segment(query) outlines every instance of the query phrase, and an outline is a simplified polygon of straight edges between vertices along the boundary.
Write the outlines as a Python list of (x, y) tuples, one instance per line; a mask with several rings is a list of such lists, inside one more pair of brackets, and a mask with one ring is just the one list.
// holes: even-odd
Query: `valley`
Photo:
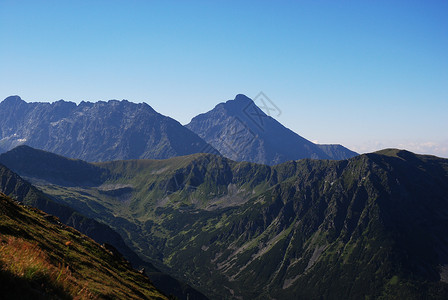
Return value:
[[(416, 155), (406, 151), (391, 149), (339, 161), (307, 159), (271, 166), (235, 161), (209, 154), (199, 154), (162, 160), (133, 160), (89, 164), (22, 146), (0, 156), (0, 162), (30, 181), (51, 198), (109, 226), (118, 232), (130, 248), (160, 269), (186, 281), (212, 299), (267, 299), (283, 298), (315, 299), (321, 296), (327, 299), (392, 298), (419, 299), (419, 294), (424, 293), (441, 300), (448, 290), (443, 271), (448, 258), (445, 230), (448, 220), (448, 160), (435, 157)], [(89, 179), (88, 174), (97, 174)]]

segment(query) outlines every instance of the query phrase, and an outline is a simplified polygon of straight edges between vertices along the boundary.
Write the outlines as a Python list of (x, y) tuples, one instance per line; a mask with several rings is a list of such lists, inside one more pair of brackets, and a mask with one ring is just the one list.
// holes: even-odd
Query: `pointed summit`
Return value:
[(287, 128), (271, 117), (272, 111), (280, 111), (269, 99), (261, 101), (262, 106), (258, 107), (256, 102), (242, 94), (238, 94), (235, 99), (218, 104), (213, 110), (197, 116), (186, 126), (218, 150), (223, 155), (237, 161), (247, 161), (272, 165), (291, 160), (296, 160), (305, 158), (322, 159), (345, 159), (357, 155), (343, 146), (326, 145), (322, 147), (309, 141)]
[(254, 101), (245, 95), (243, 94), (238, 94), (234, 97), (236, 98), (232, 101), (243, 103), (247, 103), (246, 104)]
[(233, 115), (237, 115), (240, 117), (244, 117), (244, 115), (242, 115), (246, 109), (250, 106), (254, 105), (255, 107), (253, 100), (243, 94), (237, 94), (235, 98), (222, 103), (220, 103), (214, 108), (217, 109), (223, 109), (227, 111), (229, 113)]

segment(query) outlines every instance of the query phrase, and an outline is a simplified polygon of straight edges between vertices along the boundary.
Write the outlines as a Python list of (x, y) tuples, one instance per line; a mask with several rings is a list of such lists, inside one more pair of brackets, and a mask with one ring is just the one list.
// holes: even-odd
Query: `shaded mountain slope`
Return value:
[[(0, 164), (0, 191), (8, 195), (21, 202), (44, 211), (48, 214), (46, 218), (50, 220), (56, 220), (51, 215), (56, 216), (62, 223), (75, 228), (101, 244), (108, 244), (114, 247), (130, 261), (135, 268), (145, 268), (146, 272), (158, 289), (169, 295), (174, 295), (180, 299), (206, 299), (206, 297), (186, 284), (177, 280), (166, 274), (161, 272), (150, 263), (141, 259), (138, 255), (127, 246), (120, 235), (108, 226), (91, 218), (87, 218), (68, 206), (57, 203), (25, 181), (19, 176)], [(92, 184), (92, 182), (88, 180), (92, 174), (98, 174), (95, 167), (84, 162), (55, 156), (56, 160), (52, 164), (61, 168), (52, 177), (55, 181), (67, 183), (71, 179), (75, 180), (69, 184), (72, 186), (78, 182), (76, 174), (86, 175), (86, 179), (79, 182)], [(20, 146), (17, 150), (21, 149), (30, 154), (29, 160), (19, 160), (26, 167), (35, 166), (41, 177), (45, 174), (42, 170), (43, 165), (36, 162), (43, 160), (35, 153), (43, 154), (47, 158), (49, 153), (41, 151), (31, 154), (35, 150), (26, 146)], [(88, 171), (94, 171), (90, 174)], [(11, 153), (16, 154), (13, 150)]]
[(346, 148), (341, 145), (333, 144), (316, 144), (320, 149), (332, 159), (337, 160), (348, 159), (358, 155), (359, 154)]
[(158, 113), (145, 103), (137, 104), (126, 101), (111, 100), (107, 102), (102, 101), (94, 103), (82, 102), (78, 105), (74, 103), (61, 100), (53, 103), (27, 103), (18, 96), (10, 96), (0, 103), (0, 149), (9, 150), (18, 145), (25, 144), (69, 157), (82, 159), (88, 161), (104, 161), (120, 159), (151, 158), (164, 158), (201, 152), (210, 153), (217, 153), (217, 151), (192, 132), (173, 119), (162, 115)]
[(418, 155), (402, 150), (389, 149), (376, 153), (368, 154), (341, 161), (307, 159), (280, 164), (273, 167), (243, 162), (238, 163), (218, 156), (199, 154), (165, 160), (142, 160), (107, 162), (92, 165), (103, 170), (104, 180), (99, 186), (63, 186), (47, 180), (53, 178), (49, 173), (43, 180), (29, 172), (27, 176), (39, 184), (40, 188), (60, 201), (78, 209), (84, 214), (108, 224), (122, 235), (127, 243), (142, 256), (156, 260), (157, 266), (167, 265), (171, 273), (181, 276), (214, 299), (244, 298), (248, 299), (445, 299), (448, 294), (448, 241), (445, 236), (448, 223), (448, 160), (435, 157)]
[(72, 299), (76, 297), (83, 299), (169, 299), (154, 288), (148, 278), (134, 270), (130, 266), (122, 257), (114, 255), (86, 236), (71, 228), (48, 222), (43, 212), (27, 207), (20, 206), (4, 194), (0, 194), (0, 274), (2, 299)]
[(261, 110), (252, 100), (245, 96), (240, 94), (233, 100), (218, 104), (215, 108), (208, 112), (194, 117), (186, 127), (193, 131), (227, 157), (237, 161), (247, 161), (265, 164), (273, 165), (287, 161), (306, 158), (325, 159), (347, 159), (358, 154), (340, 145), (317, 145), (305, 139), (287, 128)]
[(93, 219), (87, 218), (68, 206), (57, 203), (31, 185), (16, 174), (0, 164), (0, 191), (5, 194), (24, 204), (37, 208), (51, 215), (55, 216), (63, 223), (74, 228), (87, 235), (99, 243), (107, 243), (114, 246), (132, 262), (136, 265), (136, 267), (145, 265), (150, 270), (157, 270), (148, 263), (143, 262), (123, 241), (119, 234), (114, 231), (108, 226)]

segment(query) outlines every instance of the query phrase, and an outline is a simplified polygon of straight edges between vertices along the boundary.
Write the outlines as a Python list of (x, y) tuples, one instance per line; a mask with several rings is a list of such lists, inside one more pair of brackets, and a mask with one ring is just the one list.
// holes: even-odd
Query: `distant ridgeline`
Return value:
[(338, 161), (304, 159), (271, 166), (235, 161), (214, 154), (195, 154), (163, 160), (138, 160), (90, 163), (70, 159), (24, 146), (0, 155), (0, 162), (32, 182), (47, 196), (113, 228), (122, 236), (126, 244), (143, 258), (152, 261), (156, 266), (186, 281), (212, 299), (448, 299), (448, 240), (445, 235), (448, 225), (448, 160), (430, 156), (417, 155), (403, 150), (390, 149)]
[(287, 161), (305, 158), (324, 159), (347, 159), (358, 154), (340, 145), (317, 145), (303, 138), (285, 127), (264, 112), (251, 100), (243, 95), (237, 95), (235, 99), (217, 105), (213, 110), (193, 118), (189, 125), (183, 126), (174, 119), (159, 114), (146, 103), (137, 104), (126, 101), (111, 100), (107, 102), (100, 101), (95, 103), (82, 102), (78, 105), (61, 100), (53, 103), (27, 103), (18, 96), (10, 96), (0, 103), (0, 153), (10, 150), (19, 145), (23, 144), (69, 157), (94, 162), (129, 159), (162, 159), (198, 153), (220, 154), (237, 161), (246, 161), (272, 165)]
[(52, 103), (27, 103), (17, 96), (10, 96), (0, 103), (0, 149), (9, 150), (20, 144), (26, 144), (36, 148), (46, 150), (69, 157), (82, 159), (88, 161), (105, 161), (123, 159), (149, 158), (160, 159), (202, 152), (209, 153), (219, 153), (217, 151), (188, 129), (175, 120), (158, 113), (145, 103), (137, 104), (126, 101), (119, 101), (113, 100), (106, 102), (101, 101), (96, 103), (82, 102), (78, 105), (72, 102), (59, 101)]

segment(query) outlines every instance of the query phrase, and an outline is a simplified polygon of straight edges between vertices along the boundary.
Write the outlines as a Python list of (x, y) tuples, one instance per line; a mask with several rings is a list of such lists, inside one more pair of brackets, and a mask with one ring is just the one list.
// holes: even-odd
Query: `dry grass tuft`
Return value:
[(9, 236), (0, 237), (0, 269), (11, 273), (16, 277), (32, 282), (38, 283), (42, 286), (49, 292), (60, 292), (69, 295), (75, 299), (95, 299), (96, 297), (86, 288), (80, 285), (72, 275), (69, 266), (58, 264), (58, 266), (53, 265), (45, 253), (40, 249), (36, 243), (32, 243), (20, 238)]

